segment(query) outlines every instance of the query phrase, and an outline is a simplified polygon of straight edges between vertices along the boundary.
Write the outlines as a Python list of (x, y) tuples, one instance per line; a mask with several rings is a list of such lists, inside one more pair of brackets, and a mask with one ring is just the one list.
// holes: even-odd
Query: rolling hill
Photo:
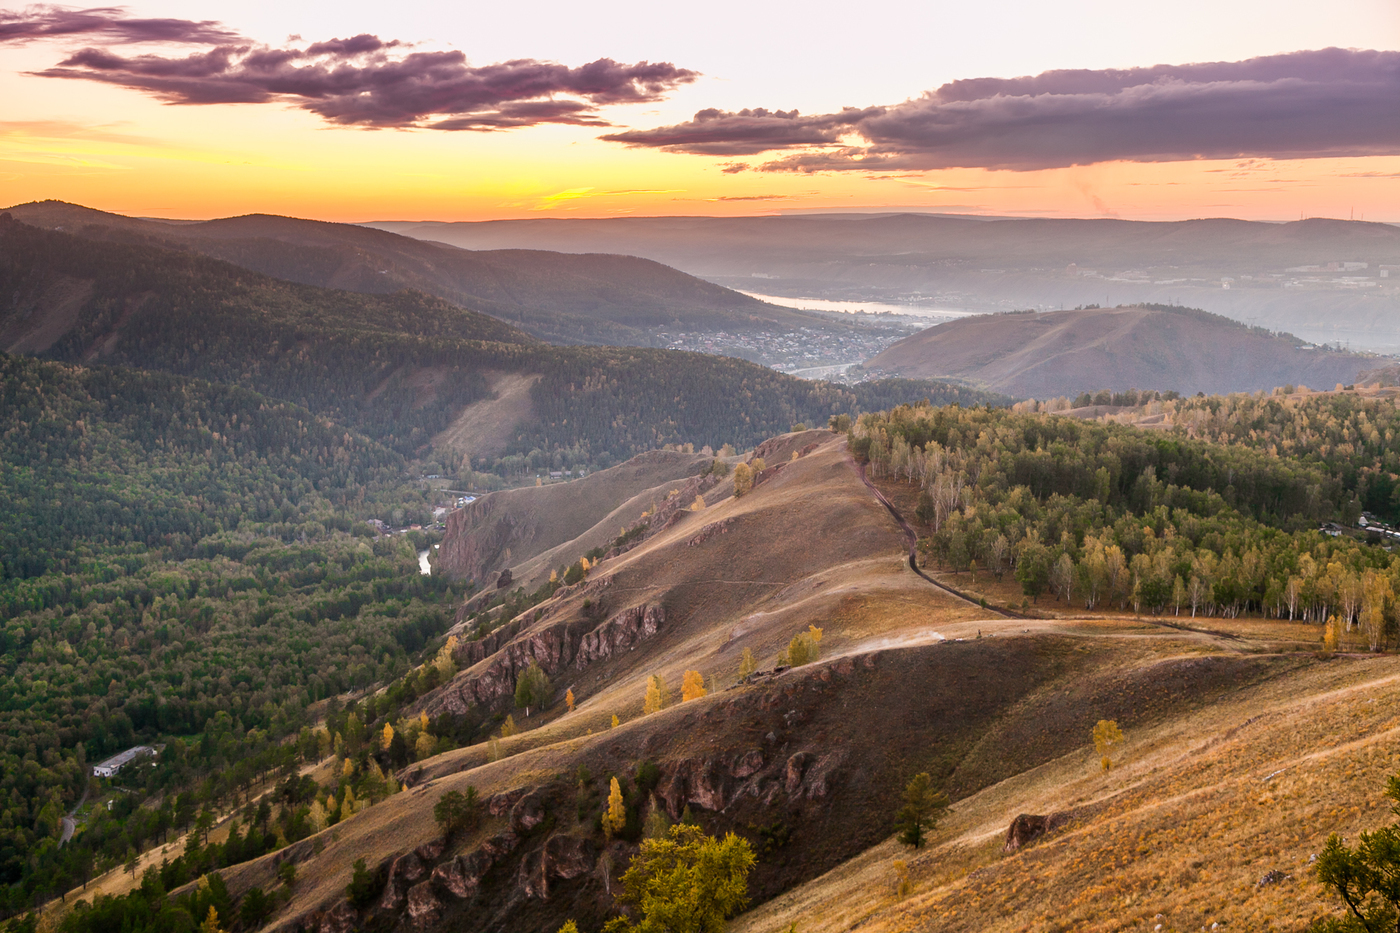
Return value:
[[(231, 894), (275, 887), (278, 865), (295, 864), (298, 883), (268, 920), (268, 929), (553, 930), (569, 917), (595, 929), (612, 913), (610, 879), (626, 861), (646, 819), (696, 819), (708, 832), (738, 831), (753, 841), (760, 861), (749, 883), (756, 907), (737, 921), (740, 929), (921, 929), (934, 913), (956, 929), (1112, 928), (1124, 915), (1141, 922), (1167, 911), (1183, 923), (1312, 916), (1319, 904), (1300, 888), (1307, 857), (1331, 831), (1352, 832), (1377, 820), (1364, 806), (1378, 777), (1400, 762), (1382, 743), (1396, 726), (1383, 705), (1358, 703), (1395, 692), (1393, 659), (1316, 658), (1316, 626), (1254, 621), (1163, 619), (1050, 605), (1021, 618), (938, 588), (909, 570), (902, 528), (862, 481), (840, 436), (811, 432), (775, 437), (760, 450), (772, 464), (749, 494), (735, 498), (729, 479), (700, 483), (705, 509), (666, 512), (642, 495), (630, 503), (643, 534), (607, 555), (581, 580), (512, 618), (487, 612), (459, 619), (456, 677), (416, 699), (408, 716), (463, 718), (491, 730), (510, 709), (516, 674), (534, 659), (549, 673), (553, 697), (543, 713), (515, 716), (523, 731), (428, 758), (400, 772), (405, 789), (315, 837), (222, 872)], [(901, 787), (921, 769), (947, 789), (955, 805), (928, 854), (912, 856), (888, 838)], [(470, 787), (484, 800), (481, 824), (444, 844), (431, 812), (443, 795)], [(658, 675), (673, 691), (687, 669), (705, 673), (710, 694), (644, 715), (645, 679)], [(1008, 825), (1021, 812), (1058, 815), (1048, 837), (1008, 857), (1000, 853)], [(1086, 740), (1098, 719), (1117, 720), (1128, 736), (1113, 772), (1102, 773)], [(790, 670), (779, 664), (790, 637), (812, 625), (822, 628), (821, 661)], [(629, 828), (608, 840), (597, 827), (612, 775), (625, 787)], [(546, 510), (558, 494), (544, 487), (503, 496), (500, 515)], [(365, 859), (380, 892), (358, 909), (344, 896), (356, 859)], [(1277, 867), (1301, 880), (1251, 894), (1259, 876)], [(986, 574), (950, 578), (1000, 601), (998, 586)], [(909, 858), (913, 894), (896, 896), (894, 859)], [(635, 463), (634, 495), (655, 487), (655, 463)], [(1207, 837), (1226, 852), (1203, 863), (1195, 842)], [(735, 682), (744, 650), (752, 651), (758, 673)], [(561, 544), (588, 519), (546, 533)], [(477, 533), (464, 523), (445, 541)]]
[(152, 244), (86, 238), (31, 226), (0, 213), (0, 348), (71, 362), (125, 365), (244, 386), (364, 433), (407, 457), (439, 457), (454, 470), (470, 455), (473, 468), (514, 476), (564, 464), (594, 468), (615, 465), (637, 453), (670, 444), (748, 447), (799, 422), (822, 424), (831, 416), (925, 398), (973, 403), (1000, 402), (1001, 398), (946, 384), (900, 380), (848, 388), (798, 379), (740, 359), (646, 348), (546, 345), (504, 322), (416, 291), (374, 295), (286, 282), (205, 256)]
[(7, 209), (16, 219), (33, 226), (61, 230), (90, 238), (149, 243), (205, 255), (286, 281), (382, 296), (410, 288), (509, 322), (549, 342), (654, 346), (656, 329), (715, 331), (837, 326), (815, 315), (767, 304), (644, 258), (598, 253), (582, 255), (525, 249), (471, 251), (355, 225), (329, 223), (272, 215), (249, 215), (201, 222), (173, 223), (125, 217), (62, 202), (47, 201), (18, 205)]
[(867, 369), (905, 377), (955, 379), (994, 391), (1043, 399), (1102, 389), (1152, 388), (1189, 394), (1267, 391), (1287, 383), (1330, 389), (1337, 383), (1352, 384), (1360, 373), (1376, 366), (1375, 358), (1323, 348), (1303, 348), (1291, 334), (1273, 334), (1215, 315), (1190, 309), (1161, 307), (1121, 307), (1065, 311), (974, 316), (935, 326), (899, 342), (866, 362)]
[(558, 218), (460, 223), (382, 222), (373, 227), (474, 249), (529, 248), (579, 252), (608, 251), (647, 257), (716, 282), (766, 294), (854, 300), (916, 301), (938, 307), (989, 311), (1145, 303), (1188, 305), (1275, 330), (1285, 330), (1316, 342), (1350, 342), (1353, 346), (1390, 352), (1400, 347), (1400, 281), (1380, 274), (1400, 275), (1400, 227), (1389, 224), (1314, 218), (1279, 224), (1210, 217), (1170, 223), (1108, 219), (992, 218), (921, 214), (849, 214), (744, 217)]

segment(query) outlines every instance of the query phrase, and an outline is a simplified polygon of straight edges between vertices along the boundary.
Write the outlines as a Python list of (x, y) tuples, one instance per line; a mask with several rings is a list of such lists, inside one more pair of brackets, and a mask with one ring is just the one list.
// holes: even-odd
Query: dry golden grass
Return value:
[[(1263, 683), (1190, 715), (1129, 733), (1121, 766), (1103, 775), (1088, 748), (1007, 780), (958, 803), (931, 846), (915, 857), (892, 840), (738, 919), (736, 933), (786, 930), (794, 920), (803, 933), (846, 931), (1102, 931), (1136, 929), (1195, 930), (1218, 922), (1230, 930), (1296, 929), (1330, 907), (1309, 872), (1309, 859), (1334, 831), (1350, 837), (1391, 820), (1380, 795), (1386, 778), (1400, 767), (1400, 658), (1338, 658)], [(1017, 813), (1046, 813), (1072, 809), (1083, 813), (1074, 823), (1012, 856), (1000, 855), (1004, 832)], [(910, 861), (915, 893), (904, 899), (896, 898), (892, 862), (899, 857)], [(1293, 875), (1292, 880), (1257, 890), (1259, 877), (1274, 868)]]

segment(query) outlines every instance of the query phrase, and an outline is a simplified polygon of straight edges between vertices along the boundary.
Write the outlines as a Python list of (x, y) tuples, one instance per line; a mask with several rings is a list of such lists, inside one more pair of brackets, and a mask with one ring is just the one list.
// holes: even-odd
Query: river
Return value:
[(983, 312), (950, 308), (934, 308), (911, 304), (901, 304), (873, 301), (851, 301), (808, 298), (790, 298), (740, 290), (744, 294), (772, 304), (802, 310), (851, 313), (876, 313), (887, 312), (904, 316), (929, 317), (949, 320)]
[(429, 561), (429, 550), (423, 550), (418, 553), (418, 560), (421, 574), (429, 575), (433, 572)]

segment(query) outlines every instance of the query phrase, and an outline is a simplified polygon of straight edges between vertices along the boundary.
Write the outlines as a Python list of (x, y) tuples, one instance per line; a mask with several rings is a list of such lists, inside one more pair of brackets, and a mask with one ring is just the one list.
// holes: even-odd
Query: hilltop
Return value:
[(955, 379), (1004, 394), (1045, 398), (1104, 388), (1116, 391), (1146, 387), (1175, 390), (1185, 394), (1266, 391), (1289, 383), (1329, 389), (1338, 383), (1353, 384), (1359, 373), (1375, 366), (1375, 358), (1321, 348), (1304, 348), (1296, 337), (1247, 327), (1223, 317), (1191, 309), (1162, 307), (1119, 307), (1063, 311), (972, 316), (935, 326), (901, 341), (866, 362), (867, 369), (906, 377)]
[(405, 456), (438, 459), (441, 472), (485, 471), (513, 478), (562, 465), (601, 468), (666, 444), (750, 446), (797, 423), (824, 424), (830, 416), (925, 398), (975, 404), (1003, 399), (952, 385), (900, 380), (848, 388), (798, 379), (737, 358), (646, 348), (548, 346), (502, 321), (417, 291), (373, 295), (286, 282), (211, 257), (150, 243), (89, 239), (0, 217), (0, 348), (72, 362), (124, 365), (244, 386), (359, 431)]
[(648, 259), (596, 252), (583, 255), (526, 249), (473, 251), (360, 226), (258, 214), (196, 222), (173, 223), (126, 217), (63, 202), (45, 201), (6, 208), (14, 218), (36, 227), (66, 231), (86, 238), (155, 244), (209, 256), (289, 282), (381, 296), (411, 289), (499, 318), (549, 342), (654, 346), (656, 329), (716, 331), (840, 326), (808, 313), (765, 303)]
[(850, 213), (749, 217), (550, 218), (462, 223), (382, 222), (373, 227), (474, 249), (529, 248), (569, 251), (617, 251), (650, 258), (729, 286), (772, 295), (895, 302), (984, 311), (1148, 303), (1188, 305), (1318, 342), (1348, 341), (1354, 346), (1390, 352), (1400, 345), (1400, 227), (1381, 223), (1313, 218), (1281, 224), (1222, 218), (1153, 222), (1112, 219), (990, 218), (951, 215)]

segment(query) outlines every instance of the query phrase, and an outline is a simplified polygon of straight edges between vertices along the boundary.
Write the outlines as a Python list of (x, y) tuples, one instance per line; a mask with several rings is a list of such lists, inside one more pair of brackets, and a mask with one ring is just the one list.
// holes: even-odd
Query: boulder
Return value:
[(411, 888), (408, 893), (407, 902), (407, 917), (414, 926), (420, 928), (429, 926), (438, 920), (443, 905), (434, 892), (431, 882), (425, 881)]
[(523, 834), (528, 832), (544, 820), (546, 814), (543, 796), (536, 791), (531, 791), (519, 800), (512, 808), (510, 812), (510, 827), (513, 833)]
[(1054, 813), (1049, 815), (1037, 815), (1021, 814), (1014, 819), (1007, 831), (1003, 853), (1009, 854), (1014, 852), (1067, 822), (1071, 818), (1071, 813)]

